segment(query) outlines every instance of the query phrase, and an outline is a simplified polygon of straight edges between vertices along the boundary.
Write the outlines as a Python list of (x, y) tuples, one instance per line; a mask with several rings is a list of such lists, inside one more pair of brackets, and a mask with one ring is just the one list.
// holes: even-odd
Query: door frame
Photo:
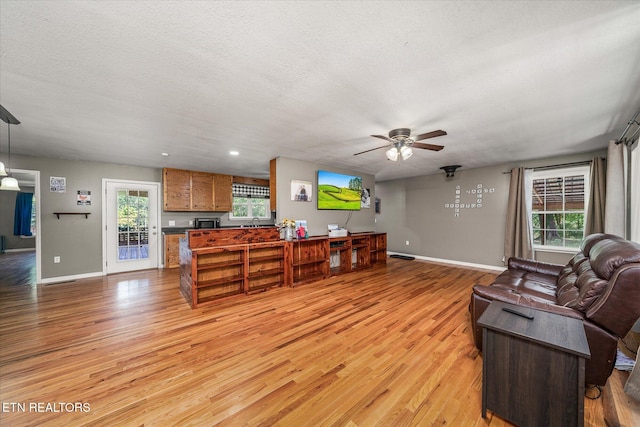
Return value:
[(157, 248), (157, 269), (163, 268), (163, 251), (162, 249), (163, 245), (161, 237), (162, 236), (161, 229), (162, 220), (161, 216), (162, 208), (162, 188), (160, 182), (129, 180), (110, 178), (103, 178), (102, 181), (102, 273), (105, 277), (107, 274), (107, 237), (107, 207), (108, 203), (107, 196), (107, 182), (127, 184), (155, 186), (157, 191), (156, 205), (155, 207), (158, 221)]
[(35, 183), (34, 188), (34, 196), (36, 200), (36, 233), (35, 237), (36, 265), (36, 284), (42, 284), (42, 227), (41, 214), (41, 195), (40, 174), (40, 170), (35, 170), (11, 168), (11, 172), (14, 173), (33, 175)]

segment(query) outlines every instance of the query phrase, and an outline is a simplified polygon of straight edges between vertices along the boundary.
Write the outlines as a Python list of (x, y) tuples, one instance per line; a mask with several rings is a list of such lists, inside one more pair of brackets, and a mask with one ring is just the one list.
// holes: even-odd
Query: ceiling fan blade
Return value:
[(428, 132), (417, 136), (413, 138), (416, 141), (424, 140), (425, 139), (437, 137), (447, 135), (447, 132), (446, 132), (442, 130), (435, 130), (437, 131)]
[(395, 142), (394, 140), (386, 136), (380, 135), (370, 135), (373, 137), (386, 140), (393, 143)]
[(415, 142), (411, 147), (425, 149), (434, 151), (438, 151), (442, 150), (445, 146), (431, 144)]
[(377, 150), (382, 148), (386, 148), (390, 146), (391, 145), (387, 145), (383, 146), (371, 149), (361, 152), (354, 154), (354, 156), (357, 155), (363, 154), (372, 151)]

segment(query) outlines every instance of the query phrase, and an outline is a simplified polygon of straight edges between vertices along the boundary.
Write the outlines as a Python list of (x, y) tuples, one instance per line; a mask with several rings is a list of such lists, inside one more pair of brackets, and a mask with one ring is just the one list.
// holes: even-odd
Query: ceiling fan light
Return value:
[(392, 161), (397, 161), (398, 157), (398, 151), (396, 147), (391, 147), (386, 153), (387, 158)]
[(407, 160), (408, 159), (412, 156), (413, 152), (413, 151), (410, 147), (406, 146), (403, 146), (400, 150), (403, 160)]
[(15, 191), (20, 191), (19, 187), (18, 182), (15, 178), (7, 176), (7, 177), (3, 178), (0, 185), (0, 190)]
[(0, 176), (7, 176), (7, 173), (5, 169), (4, 163), (0, 162)]

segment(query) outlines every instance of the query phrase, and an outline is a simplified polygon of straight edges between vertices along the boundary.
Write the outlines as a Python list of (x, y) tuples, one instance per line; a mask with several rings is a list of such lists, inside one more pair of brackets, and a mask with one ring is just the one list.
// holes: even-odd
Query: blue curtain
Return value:
[(16, 200), (14, 222), (14, 235), (19, 236), (31, 236), (31, 223), (32, 207), (33, 193), (25, 193), (21, 192), (17, 194)]

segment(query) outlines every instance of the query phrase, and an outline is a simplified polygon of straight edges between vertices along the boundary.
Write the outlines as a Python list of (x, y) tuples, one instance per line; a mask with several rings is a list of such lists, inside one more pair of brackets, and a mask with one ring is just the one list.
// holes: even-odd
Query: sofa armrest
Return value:
[(513, 257), (508, 260), (508, 268), (522, 270), (530, 272), (544, 274), (552, 276), (559, 276), (562, 270), (565, 266), (560, 264), (556, 264), (515, 257)]
[(477, 284), (473, 286), (473, 294), (485, 299), (489, 301), (499, 301), (513, 304), (517, 305), (521, 299), (521, 295), (513, 290), (508, 290), (501, 288), (490, 286)]

